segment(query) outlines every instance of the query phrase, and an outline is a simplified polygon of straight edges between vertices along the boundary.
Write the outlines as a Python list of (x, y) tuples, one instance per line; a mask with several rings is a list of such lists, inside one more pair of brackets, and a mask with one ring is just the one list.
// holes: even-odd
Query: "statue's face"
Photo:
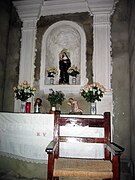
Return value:
[(71, 105), (73, 103), (73, 99), (69, 99), (68, 103), (69, 102)]
[(67, 59), (67, 57), (66, 53), (63, 53), (62, 55), (62, 59)]
[(36, 102), (37, 103), (39, 104), (37, 105), (41, 105), (42, 101), (41, 99), (37, 99)]

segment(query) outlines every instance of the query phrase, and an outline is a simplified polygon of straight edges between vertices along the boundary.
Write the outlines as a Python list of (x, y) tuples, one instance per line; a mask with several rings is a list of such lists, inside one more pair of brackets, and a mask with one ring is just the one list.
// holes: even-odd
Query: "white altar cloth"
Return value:
[(2, 113), (1, 111), (0, 116), (0, 155), (2, 155), (19, 159), (30, 162), (42, 163), (46, 163), (47, 161), (47, 154), (45, 151), (46, 147), (53, 138), (54, 117), (54, 115), (52, 114), (41, 114), (21, 113)]

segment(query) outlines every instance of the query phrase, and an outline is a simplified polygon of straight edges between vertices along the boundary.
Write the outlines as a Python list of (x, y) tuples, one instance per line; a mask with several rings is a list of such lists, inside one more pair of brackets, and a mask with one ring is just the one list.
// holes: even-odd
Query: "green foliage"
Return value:
[(51, 106), (56, 106), (58, 104), (62, 105), (62, 101), (63, 102), (65, 98), (64, 95), (65, 97), (64, 93), (61, 92), (63, 91), (55, 91), (52, 89), (50, 89), (51, 93), (49, 93), (47, 99), (50, 103)]
[(95, 83), (91, 84), (84, 86), (85, 87), (81, 89), (80, 92), (81, 94), (87, 102), (95, 103), (93, 102), (97, 101), (101, 101), (101, 97), (102, 98), (105, 91), (105, 88), (101, 85), (98, 83)]
[(26, 100), (32, 96), (34, 96), (34, 91), (36, 91), (36, 88), (32, 87), (30, 87), (30, 84), (26, 81), (24, 81), (24, 82), (17, 86), (12, 89), (14, 89), (15, 97), (18, 101), (18, 99), (22, 101), (28, 101)]

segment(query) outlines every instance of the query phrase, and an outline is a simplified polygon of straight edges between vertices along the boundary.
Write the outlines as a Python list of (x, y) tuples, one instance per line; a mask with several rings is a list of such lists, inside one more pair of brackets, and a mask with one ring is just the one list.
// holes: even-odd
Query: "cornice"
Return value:
[(42, 10), (41, 15), (49, 15), (62, 14), (71, 13), (84, 12), (88, 12), (89, 10), (87, 3), (85, 0), (63, 0), (61, 4), (61, 0), (53, 0), (51, 1), (44, 1), (43, 7)]
[(89, 8), (91, 11), (93, 15), (98, 14), (111, 14), (112, 10), (113, 12), (114, 2), (116, 0), (86, 0), (88, 4)]
[(13, 1), (13, 3), (16, 8), (19, 15), (21, 19), (21, 20), (25, 21), (24, 20), (34, 19), (32, 20), (37, 20), (41, 11), (42, 3), (43, 5), (44, 0), (23, 0), (19, 1)]
[(21, 0), (19, 1), (13, 1), (14, 6), (15, 6), (20, 17), (22, 21), (29, 19), (34, 19), (36, 20), (40, 18), (40, 16), (54, 15), (59, 14), (71, 13), (84, 12), (88, 12), (92, 15), (99, 14), (112, 14), (112, 13), (114, 10), (115, 5), (118, 0), (61, 0), (52, 0), (48, 1), (40, 0)]

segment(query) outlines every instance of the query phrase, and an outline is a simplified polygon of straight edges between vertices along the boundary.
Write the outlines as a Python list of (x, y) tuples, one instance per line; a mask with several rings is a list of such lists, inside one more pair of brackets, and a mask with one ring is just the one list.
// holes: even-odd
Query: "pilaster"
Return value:
[(36, 20), (30, 19), (28, 20), (24, 20), (23, 22), (22, 35), (21, 46), (20, 63), (20, 69), (19, 78), (19, 82), (26, 80), (31, 84), (33, 84), (34, 76), (34, 65), (35, 47), (35, 43), (36, 25)]
[(95, 14), (94, 17), (93, 27), (94, 37), (94, 45), (93, 62), (94, 80), (95, 82), (99, 82), (105, 86), (107, 90), (111, 91), (111, 71), (112, 73), (111, 66), (111, 54), (110, 56), (111, 48), (111, 44), (110, 37), (111, 39), (110, 30), (110, 15), (108, 14)]
[(20, 63), (19, 78), (19, 82), (26, 80), (32, 85), (34, 80), (34, 65), (35, 47), (35, 43), (36, 27), (36, 23), (39, 17), (43, 1), (44, 0), (23, 0), (21, 1), (15, 1), (13, 2), (16, 8), (22, 22), (23, 22), (22, 33), (21, 45), (20, 58)]
[[(41, 6), (43, 2), (43, 0), (28, 0), (26, 1), (24, 0), (20, 1), (14, 1), (13, 4), (14, 4), (16, 8), (20, 18), (23, 24), (22, 31), (21, 48), (20, 53), (20, 57), (19, 76), (19, 83), (21, 83), (25, 80), (26, 80), (32, 85), (33, 85), (34, 79), (34, 66), (35, 48), (35, 42), (36, 28), (36, 24), (39, 17), (39, 14), (41, 10)], [(14, 109), (15, 112), (19, 112), (21, 110), (17, 108), (19, 107), (19, 105), (17, 104), (21, 103), (15, 100), (15, 104)]]
[(110, 17), (114, 10), (115, 1), (111, 0), (87, 0), (88, 5), (92, 15), (93, 15), (93, 29), (94, 43), (93, 62), (93, 81), (101, 83), (106, 89), (106, 92), (101, 102), (98, 102), (97, 105), (98, 113), (102, 113), (106, 111), (110, 111), (112, 114), (113, 110), (113, 101), (111, 83), (111, 77), (112, 71), (111, 60), (112, 62), (111, 55), (111, 36), (110, 27), (111, 29)]

